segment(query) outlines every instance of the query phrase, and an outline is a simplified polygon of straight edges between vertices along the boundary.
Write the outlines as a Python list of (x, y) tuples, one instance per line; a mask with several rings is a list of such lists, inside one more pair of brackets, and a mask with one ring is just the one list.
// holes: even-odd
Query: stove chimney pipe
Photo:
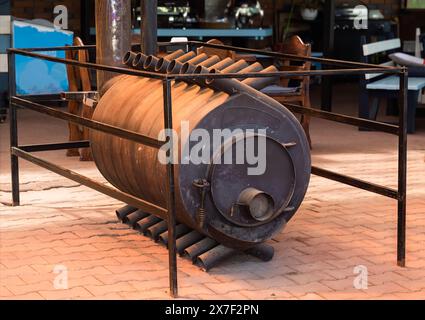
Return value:
[(157, 8), (158, 0), (141, 0), (140, 4), (141, 10), (141, 43), (142, 45), (141, 52), (148, 56), (157, 54)]
[[(97, 63), (112, 66), (122, 66), (122, 60), (124, 56), (131, 48), (131, 0), (96, 0), (95, 4), (96, 20), (96, 59)], [(97, 71), (97, 81), (98, 91), (102, 93), (102, 88), (107, 81), (119, 74), (102, 71)]]

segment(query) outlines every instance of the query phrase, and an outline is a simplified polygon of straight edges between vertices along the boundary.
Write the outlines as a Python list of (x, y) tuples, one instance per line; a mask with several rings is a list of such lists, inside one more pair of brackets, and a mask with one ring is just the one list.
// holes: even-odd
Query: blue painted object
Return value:
[[(399, 87), (400, 81), (398, 76), (391, 76), (366, 84), (366, 88), (370, 90), (399, 90)], [(425, 86), (425, 78), (414, 78), (409, 77), (408, 80), (408, 90), (418, 91), (419, 90), (423, 89)]]
[(4, 28), (5, 18), (7, 21), (10, 16), (10, 0), (0, 0), (0, 16), (2, 27), (0, 33), (0, 123), (4, 122), (6, 118), (7, 110), (6, 110), (8, 103), (9, 80), (8, 76), (7, 59), (6, 51), (10, 46), (11, 41), (9, 31), (7, 28)]
[[(322, 68), (322, 63), (315, 61), (313, 62), (312, 63), (312, 64), (315, 68), (317, 70), (321, 70)], [(311, 55), (312, 57), (319, 58), (323, 58), (323, 52), (312, 52)]]
[[(16, 89), (18, 95), (33, 94), (53, 94), (68, 91), (68, 83), (66, 65), (38, 59), (17, 55), (15, 64), (16, 70)], [(15, 20), (12, 25), (12, 44), (14, 48), (26, 48), (49, 47), (73, 45), (73, 33), (68, 31), (60, 30), (51, 27), (41, 26), (25, 21), (19, 21)], [(60, 58), (65, 58), (65, 51), (39, 52), (41, 53)]]
[(10, 47), (11, 39), (10, 40), (10, 35), (0, 34), (0, 53), (6, 53), (8, 48)]
[[(199, 38), (210, 37), (214, 38), (216, 37), (220, 38), (225, 37), (237, 37), (260, 38), (270, 37), (274, 34), (272, 28), (246, 29), (236, 29), (232, 28), (222, 29), (189, 29), (167, 28), (158, 28), (158, 37), (182, 37)], [(93, 35), (97, 34), (95, 28), (90, 28), (90, 34)], [(140, 34), (140, 29), (134, 29), (133, 32), (135, 34)]]

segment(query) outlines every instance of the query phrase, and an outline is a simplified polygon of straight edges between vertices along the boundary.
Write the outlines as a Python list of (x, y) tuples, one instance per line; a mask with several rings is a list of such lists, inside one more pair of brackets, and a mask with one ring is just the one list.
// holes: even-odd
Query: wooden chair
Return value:
[[(310, 77), (295, 77), (291, 78), (281, 78), (279, 85), (272, 85), (263, 89), (262, 92), (272, 97), (276, 100), (283, 104), (286, 102), (295, 103), (299, 104), (304, 107), (311, 108), (310, 95)], [(293, 36), (284, 43), (279, 46), (276, 51), (281, 53), (307, 57), (311, 57), (311, 44), (305, 44), (299, 36)], [(280, 71), (309, 71), (311, 68), (311, 61), (300, 62), (285, 60), (279, 68)], [(310, 145), (310, 149), (312, 146), (309, 130), (310, 122), (310, 116), (304, 114), (301, 118), (301, 123)], [(290, 83), (294, 82), (298, 85), (289, 87)]]
[[(256, 56), (252, 54), (240, 54), (235, 52), (235, 51), (223, 49), (219, 49), (207, 47), (201, 47), (197, 49), (197, 54), (205, 53), (209, 56), (216, 55), (221, 59), (230, 58), (235, 61), (241, 60), (245, 60), (247, 62), (256, 62)], [(210, 39), (207, 43), (220, 45), (224, 45), (222, 44), (224, 43), (219, 40), (215, 39)]]
[[(234, 60), (236, 60), (236, 55), (235, 51), (230, 50), (213, 48), (209, 47), (201, 47), (197, 49), (197, 53), (198, 55), (204, 53), (208, 55), (209, 56), (217, 55), (220, 59), (230, 58)], [(212, 44), (223, 45), (223, 41), (222, 43), (221, 41), (216, 39), (212, 39), (207, 42), (208, 44)]]
[[(67, 73), (69, 85), (69, 92), (86, 91), (91, 91), (92, 89), (89, 72), (86, 68), (67, 65)], [(90, 119), (92, 118), (93, 112), (93, 108), (86, 105), (79, 101), (72, 100), (68, 102), (68, 109), (70, 113)], [(89, 140), (89, 129), (84, 127), (82, 128), (75, 124), (69, 122), (69, 141)], [(81, 161), (91, 161), (92, 159), (91, 151), (88, 147), (80, 150), (76, 149), (69, 149), (67, 152), (67, 156), (79, 156)], [(85, 50), (71, 50), (66, 52), (66, 58), (80, 61), (81, 62), (88, 62), (88, 52)], [(82, 46), (84, 45), (82, 41), (79, 37), (75, 37), (74, 42), (74, 46)]]

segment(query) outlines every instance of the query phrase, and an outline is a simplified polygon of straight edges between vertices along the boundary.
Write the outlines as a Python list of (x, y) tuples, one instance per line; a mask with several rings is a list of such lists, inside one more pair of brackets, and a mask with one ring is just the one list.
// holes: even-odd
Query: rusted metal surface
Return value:
[[(28, 152), (63, 150), (80, 146), (88, 146), (89, 141), (76, 143), (71, 142), (22, 146), (18, 144), (17, 108), (26, 108), (59, 119), (70, 121), (85, 127), (155, 148), (162, 146), (163, 142), (132, 131), (77, 116), (36, 103), (44, 100), (44, 96), (27, 96), (23, 99), (16, 96), (14, 76), (10, 76), (11, 96), (10, 100), (11, 118), (10, 133), (12, 185), (12, 205), (20, 206), (19, 170), (18, 157), (118, 200), (159, 216), (167, 216), (169, 220), (169, 246), (170, 292), (173, 297), (177, 297), (177, 267), (175, 261), (176, 246), (175, 211), (174, 164), (167, 164), (167, 198), (173, 200), (168, 207), (164, 208), (128, 193), (121, 191), (35, 156)], [(367, 127), (398, 135), (399, 140), (398, 175), (398, 190), (350, 177), (318, 168), (312, 174), (318, 174), (326, 178), (357, 187), (398, 200), (397, 262), (399, 266), (405, 266), (406, 230), (406, 191), (407, 123), (406, 119), (407, 101), (407, 68), (391, 67), (382, 67), (360, 63), (327, 59), (302, 57), (265, 51), (189, 41), (188, 46), (204, 45), (214, 48), (236, 50), (249, 53), (257, 53), (277, 58), (287, 58), (297, 61), (319, 61), (324, 64), (355, 68), (329, 70), (262, 73), (226, 74), (189, 74), (171, 75), (174, 79), (192, 84), (195, 80), (208, 79), (236, 79), (259, 78), (274, 76), (284, 77), (320, 75), (324, 76), (375, 73), (399, 75), (401, 91), (399, 95), (401, 115), (398, 126), (300, 107), (299, 112), (350, 125)], [(8, 49), (9, 75), (15, 75), (15, 54), (70, 65), (84, 67), (94, 70), (115, 72), (130, 76), (139, 76), (163, 80), (165, 128), (172, 129), (171, 85), (169, 76), (151, 72), (59, 58), (37, 52), (45, 51), (72, 50), (84, 50), (95, 46), (12, 49)], [(240, 106), (240, 96), (245, 94), (255, 99), (253, 105), (267, 103), (266, 97), (257, 93), (246, 86), (237, 86), (229, 93), (235, 95), (236, 106)], [(231, 242), (234, 238), (216, 228), (212, 228), (207, 231), (217, 238), (221, 237)], [(284, 218), (288, 221), (296, 211), (297, 207), (289, 207), (284, 210)], [(293, 155), (294, 162), (303, 161), (303, 150)], [(294, 194), (297, 204), (301, 201), (304, 194), (299, 190)], [(299, 145), (295, 142), (284, 143), (284, 147)], [(161, 43), (161, 46), (174, 45), (171, 43)], [(278, 107), (269, 99), (270, 106)], [(261, 243), (247, 249), (265, 245)], [(246, 228), (242, 235), (246, 235)], [(110, 84), (111, 89), (115, 82)]]
[(209, 251), (219, 245), (219, 243), (215, 240), (207, 237), (192, 245), (184, 250), (184, 256), (185, 256), (194, 262), (196, 261), (197, 257), (208, 251)]
[(185, 249), (198, 242), (202, 240), (205, 236), (198, 232), (194, 230), (178, 239), (177, 240), (176, 244), (177, 252), (179, 255), (183, 255), (185, 250)]
[[(113, 66), (121, 66), (122, 60), (124, 56), (131, 46), (131, 0), (95, 0), (96, 22), (96, 59), (98, 64)], [(118, 74), (104, 71), (97, 71), (97, 86), (100, 91), (105, 84)]]
[(152, 215), (148, 215), (148, 216), (133, 224), (131, 226), (136, 230), (143, 234), (145, 234), (148, 229), (149, 228), (162, 221), (160, 218)]
[(125, 220), (127, 216), (136, 211), (137, 211), (137, 208), (133, 207), (129, 205), (127, 205), (121, 208), (116, 210), (116, 215), (119, 220), (124, 222), (124, 218)]
[(262, 243), (250, 248), (246, 250), (245, 251), (246, 254), (253, 256), (261, 260), (266, 262), (272, 260), (272, 259), (274, 255), (274, 248), (270, 245)]
[[(187, 259), (204, 271), (208, 271), (233, 256), (240, 254), (250, 255), (265, 262), (269, 261), (273, 258), (274, 252), (273, 247), (268, 244), (263, 243), (242, 251), (219, 244), (217, 241), (194, 230), (184, 224), (178, 223), (176, 227), (176, 252), (183, 258)], [(157, 243), (164, 245), (168, 248), (168, 225), (167, 221), (146, 213), (131, 206), (128, 205), (116, 210), (118, 220), (137, 230), (134, 225), (142, 225), (142, 229), (138, 229), (144, 236), (149, 238)]]
[(222, 261), (237, 253), (234, 249), (229, 248), (222, 245), (219, 245), (215, 247), (198, 256), (195, 260), (195, 264), (201, 268), (202, 270), (207, 271), (219, 264)]
[[(278, 103), (257, 91), (277, 79), (271, 78), (248, 79), (242, 82), (235, 79), (194, 79), (187, 81), (172, 81), (173, 127), (180, 134), (183, 121), (189, 124), (189, 131), (200, 127), (211, 133), (215, 129), (241, 128), (242, 130), (268, 128), (266, 140), (267, 153), (266, 172), (260, 178), (247, 175), (248, 165), (215, 165), (199, 164), (175, 165), (176, 176), (175, 181), (176, 191), (177, 220), (205, 235), (233, 248), (245, 249), (263, 242), (282, 229), (299, 207), (308, 186), (310, 171), (310, 153), (303, 130), (294, 116)], [(110, 183), (119, 189), (152, 202), (166, 206), (165, 190), (166, 166), (158, 162), (158, 150), (98, 132), (92, 132), (91, 143), (95, 161), (100, 171)], [(140, 77), (121, 75), (99, 101), (94, 117), (95, 120), (114, 125), (158, 139), (163, 128), (163, 90), (162, 81)], [(203, 53), (196, 55), (194, 51), (185, 52), (178, 50), (161, 58), (131, 52), (124, 56), (123, 63), (134, 68), (162, 73), (231, 73), (261, 71), (266, 73), (276, 71), (274, 66), (263, 69), (259, 63), (249, 64), (243, 60), (235, 61), (229, 58), (220, 60), (217, 56), (208, 57)], [(211, 150), (210, 159), (223, 157), (236, 147), (231, 138), (216, 150)], [(255, 197), (245, 206), (235, 206), (248, 188), (256, 189)], [(200, 179), (211, 185), (211, 190), (200, 191), (193, 183)], [(190, 151), (194, 144), (181, 135), (178, 150), (187, 145)], [(145, 232), (151, 225), (142, 220), (133, 225)], [(242, 142), (252, 140), (256, 143), (258, 136), (242, 136), (236, 139)]]
[(159, 235), (166, 231), (168, 229), (168, 225), (166, 221), (161, 221), (161, 222), (157, 224), (152, 226), (146, 230), (146, 235), (155, 241), (158, 241), (159, 237)]
[[(190, 232), (191, 230), (189, 227), (183, 224), (178, 224), (176, 227), (176, 238), (178, 239), (184, 236)], [(168, 245), (168, 235), (169, 237), (168, 231), (166, 231), (159, 235), (158, 240), (160, 243), (166, 246)]]
[(142, 210), (138, 210), (128, 215), (122, 219), (123, 223), (125, 223), (133, 227), (134, 226), (135, 226), (137, 222), (149, 216), (149, 215), (142, 211)]

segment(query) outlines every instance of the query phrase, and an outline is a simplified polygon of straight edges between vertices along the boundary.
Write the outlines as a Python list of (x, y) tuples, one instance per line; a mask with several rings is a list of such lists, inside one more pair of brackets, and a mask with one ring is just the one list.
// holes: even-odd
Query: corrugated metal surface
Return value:
[[(189, 156), (184, 155), (184, 162), (175, 165), (176, 219), (187, 226), (227, 246), (237, 249), (246, 249), (270, 239), (274, 233), (281, 230), (295, 213), (301, 203), (307, 188), (311, 168), (308, 143), (303, 130), (297, 119), (277, 101), (263, 94), (259, 90), (277, 79), (270, 77), (242, 81), (231, 79), (172, 81), (171, 86), (173, 125), (178, 137), (178, 150), (189, 150)], [(120, 190), (166, 208), (165, 186), (166, 168), (157, 158), (163, 158), (156, 149), (121, 139), (96, 131), (89, 131), (93, 156), (98, 169), (109, 182)], [(94, 120), (157, 138), (164, 128), (163, 87), (161, 80), (122, 75), (117, 77), (100, 99), (93, 116)], [(199, 128), (210, 136), (219, 130), (239, 128), (243, 131), (263, 129), (267, 131), (264, 173), (259, 177), (249, 174), (247, 165), (220, 165), (221, 159), (232, 153), (235, 146), (233, 138), (227, 138), (219, 147), (210, 141), (204, 145), (206, 161), (190, 161), (195, 141), (183, 132), (186, 125), (189, 134)], [(123, 60), (127, 65), (152, 71), (173, 72), (190, 74), (209, 73), (245, 72), (252, 69), (264, 72), (277, 71), (274, 66), (264, 69), (257, 63), (250, 66), (242, 60), (236, 62), (229, 58), (220, 60), (217, 56), (208, 58), (203, 54), (196, 56), (195, 51), (184, 54), (181, 50), (162, 58), (129, 52)], [(241, 203), (250, 204), (259, 195), (263, 201), (263, 209), (258, 212), (239, 210)], [(246, 143), (255, 136), (236, 135), (237, 140)], [(204, 197), (199, 190), (211, 189)], [(166, 218), (163, 212), (158, 212), (158, 217)]]

